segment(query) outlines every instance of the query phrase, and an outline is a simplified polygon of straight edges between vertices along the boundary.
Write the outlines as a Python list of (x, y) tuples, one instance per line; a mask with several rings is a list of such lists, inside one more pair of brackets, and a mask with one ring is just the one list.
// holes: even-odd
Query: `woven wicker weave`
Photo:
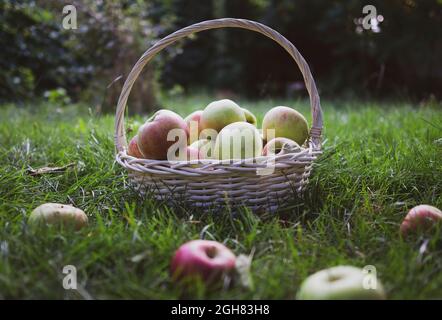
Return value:
[[(186, 27), (171, 34), (156, 43), (144, 53), (134, 66), (125, 82), (120, 95), (116, 112), (115, 129), (116, 161), (129, 171), (129, 178), (133, 185), (141, 193), (151, 192), (156, 198), (162, 200), (173, 198), (185, 201), (193, 206), (207, 208), (223, 207), (227, 203), (233, 206), (244, 205), (255, 211), (261, 209), (273, 211), (283, 204), (296, 193), (301, 193), (308, 181), (313, 162), (321, 152), (322, 111), (316, 86), (307, 63), (292, 43), (276, 31), (260, 23), (242, 19), (226, 18), (206, 21)], [(260, 33), (272, 39), (284, 48), (296, 62), (302, 73), (311, 102), (312, 122), (309, 139), (302, 148), (295, 151), (268, 157), (255, 158), (254, 162), (242, 160), (202, 160), (171, 162), (166, 160), (152, 160), (135, 158), (126, 154), (127, 145), (124, 124), (124, 113), (131, 88), (144, 67), (157, 53), (178, 40), (200, 31), (226, 27), (232, 27), (250, 30)], [(265, 174), (265, 168), (273, 168), (272, 174)]]

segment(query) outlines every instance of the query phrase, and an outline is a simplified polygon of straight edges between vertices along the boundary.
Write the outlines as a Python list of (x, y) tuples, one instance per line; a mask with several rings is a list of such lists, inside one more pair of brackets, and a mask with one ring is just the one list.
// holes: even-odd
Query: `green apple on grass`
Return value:
[(88, 218), (84, 211), (70, 205), (55, 203), (46, 203), (41, 205), (34, 209), (29, 217), (28, 223), (33, 227), (48, 225), (54, 225), (67, 227), (71, 227), (78, 230), (84, 227), (88, 224)]
[(368, 277), (375, 277), (375, 275), (366, 273), (361, 269), (351, 266), (338, 266), (322, 270), (310, 276), (303, 282), (299, 291), (296, 297), (301, 300), (378, 300), (385, 299), (385, 295), (383, 287), (378, 279), (374, 282), (370, 282)]

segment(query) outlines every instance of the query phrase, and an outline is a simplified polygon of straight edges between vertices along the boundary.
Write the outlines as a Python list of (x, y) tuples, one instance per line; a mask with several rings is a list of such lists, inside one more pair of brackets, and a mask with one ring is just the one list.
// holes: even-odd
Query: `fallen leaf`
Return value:
[(58, 167), (43, 167), (36, 169), (29, 167), (26, 172), (30, 175), (32, 176), (43, 175), (43, 174), (60, 173), (66, 171), (68, 168), (76, 166), (75, 165), (75, 163), (71, 163), (69, 164), (64, 166)]

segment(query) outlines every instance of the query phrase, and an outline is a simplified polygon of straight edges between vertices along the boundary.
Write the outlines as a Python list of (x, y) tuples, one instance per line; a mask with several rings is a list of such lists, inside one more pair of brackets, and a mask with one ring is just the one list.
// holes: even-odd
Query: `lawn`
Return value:
[[(96, 116), (85, 106), (57, 107), (43, 104), (20, 107), (9, 105), (0, 106), (0, 298), (65, 298), (69, 299), (138, 298), (169, 298), (294, 299), (301, 281), (310, 274), (324, 268), (342, 264), (358, 266), (374, 265), (390, 299), (409, 299), (442, 298), (442, 230), (404, 240), (398, 234), (399, 225), (409, 208), (422, 202), (442, 208), (442, 108), (438, 106), (422, 106), (405, 103), (383, 103), (337, 102), (324, 103), (325, 127), (324, 153), (317, 163), (304, 199), (294, 201), (278, 213), (256, 215), (246, 210), (232, 216), (228, 209), (216, 215), (194, 211), (169, 203), (161, 203), (140, 197), (127, 186), (127, 175), (114, 160), (113, 129), (114, 116)], [(239, 285), (214, 291), (199, 286), (186, 293), (170, 282), (168, 271), (170, 258), (178, 246), (186, 241), (202, 237), (226, 243), (237, 254), (254, 252), (251, 270), (255, 288), (244, 288)], [(34, 232), (27, 226), (27, 217), (32, 209), (45, 202), (69, 203), (86, 210), (90, 222), (88, 227), (78, 232), (49, 228), (42, 232)], [(163, 104), (184, 115), (205, 105), (210, 98), (197, 96), (185, 99), (164, 100)], [(254, 103), (238, 100), (240, 104), (257, 113), (261, 119), (266, 109), (279, 104), (293, 106), (308, 116), (308, 102), (266, 101)], [(79, 291), (64, 290), (62, 285), (64, 265), (75, 265), (78, 271)], [(64, 173), (30, 176), (26, 170), (49, 165), (65, 165), (76, 164)], [(129, 118), (128, 125), (133, 130), (144, 119), (138, 116)]]

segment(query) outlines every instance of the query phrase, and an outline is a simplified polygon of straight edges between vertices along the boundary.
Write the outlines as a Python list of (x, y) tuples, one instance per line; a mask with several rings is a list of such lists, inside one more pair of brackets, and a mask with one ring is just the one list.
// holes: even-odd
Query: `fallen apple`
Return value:
[(275, 130), (274, 137), (281, 137), (290, 139), (302, 146), (308, 137), (308, 123), (302, 114), (291, 108), (283, 106), (279, 106), (273, 108), (266, 113), (263, 119), (262, 127), (264, 140), (269, 140), (267, 136), (269, 134), (267, 130)]
[(214, 129), (219, 133), (224, 127), (232, 123), (242, 121), (246, 121), (246, 118), (244, 112), (236, 103), (231, 100), (227, 99), (222, 99), (224, 100), (215, 101), (209, 104), (203, 111), (200, 121), (201, 127), (201, 131), (205, 129)]
[(207, 284), (213, 284), (219, 281), (224, 274), (228, 274), (234, 270), (235, 266), (236, 258), (232, 251), (219, 242), (206, 240), (193, 240), (181, 245), (172, 258), (170, 270), (173, 281), (192, 280), (198, 278), (202, 280)]
[(179, 130), (185, 137), (185, 141), (182, 143), (186, 144), (188, 136), (187, 125), (185, 121), (177, 113), (167, 110), (159, 110), (139, 128), (138, 135), (138, 146), (140, 151), (144, 158), (149, 159), (163, 160), (167, 159), (169, 148), (177, 142), (168, 140), (168, 134), (174, 130)]
[(228, 159), (250, 159), (262, 154), (262, 140), (259, 132), (254, 125), (244, 122), (236, 122), (225, 126), (217, 136), (214, 148), (214, 158), (223, 160)]
[(242, 109), (244, 112), (245, 117), (247, 122), (255, 126), (256, 128), (257, 124), (257, 119), (255, 115), (247, 109), (246, 108), (242, 108)]
[(130, 141), (128, 147), (127, 154), (133, 157), (138, 158), (144, 158), (140, 151), (138, 147), (137, 138), (137, 136), (134, 136)]
[(294, 141), (290, 139), (284, 138), (278, 137), (280, 138), (275, 138), (269, 141), (264, 147), (262, 153), (263, 156), (276, 155), (282, 154), (288, 152), (295, 152), (301, 150), (300, 146)]
[(405, 236), (411, 233), (419, 231), (426, 231), (437, 224), (442, 224), (442, 211), (435, 207), (428, 205), (418, 205), (410, 210), (403, 221), (400, 227), (400, 231), (403, 236)]
[(200, 153), (201, 159), (211, 159), (214, 147), (214, 143), (210, 140), (206, 139), (200, 139), (191, 144), (189, 147), (197, 149)]
[(363, 270), (352, 266), (338, 266), (322, 270), (310, 276), (303, 282), (297, 295), (297, 299), (304, 300), (376, 300), (385, 299), (385, 295), (383, 287), (379, 280), (372, 281), (368, 281), (373, 275), (365, 273)]
[(82, 210), (69, 205), (54, 203), (47, 203), (41, 205), (34, 209), (29, 217), (29, 223), (31, 226), (52, 225), (62, 225), (66, 227), (72, 227), (78, 230), (84, 227), (88, 224), (88, 219), (86, 214)]

